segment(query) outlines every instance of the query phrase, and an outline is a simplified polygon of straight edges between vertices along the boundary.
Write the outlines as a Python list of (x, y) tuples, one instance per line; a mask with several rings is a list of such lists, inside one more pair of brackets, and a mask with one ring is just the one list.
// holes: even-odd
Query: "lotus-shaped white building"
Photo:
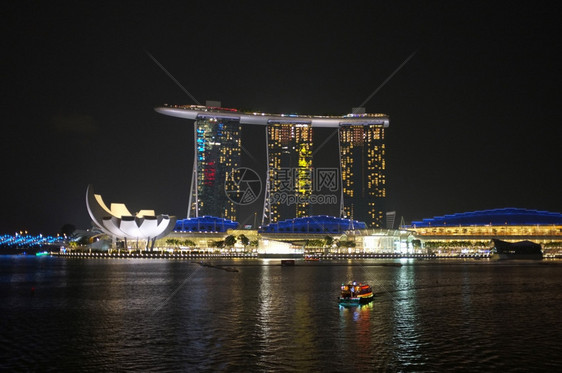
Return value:
[(99, 227), (106, 234), (115, 238), (141, 240), (146, 240), (148, 249), (149, 243), (152, 248), (156, 239), (164, 237), (173, 230), (176, 221), (176, 217), (162, 214), (157, 216), (153, 210), (142, 210), (135, 214), (131, 214), (127, 208), (123, 203), (111, 203), (109, 209), (99, 194), (94, 194), (93, 186), (89, 184), (86, 194), (86, 203), (88, 212), (95, 225)]

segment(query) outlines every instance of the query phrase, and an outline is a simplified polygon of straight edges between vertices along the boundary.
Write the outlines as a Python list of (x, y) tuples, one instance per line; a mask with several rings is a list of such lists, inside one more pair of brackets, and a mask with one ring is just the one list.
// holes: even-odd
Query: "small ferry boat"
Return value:
[(357, 281), (353, 281), (346, 284), (342, 283), (341, 288), (341, 293), (339, 299), (339, 303), (342, 305), (355, 305), (366, 304), (372, 301), (374, 297), (374, 294), (370, 285), (356, 282)]

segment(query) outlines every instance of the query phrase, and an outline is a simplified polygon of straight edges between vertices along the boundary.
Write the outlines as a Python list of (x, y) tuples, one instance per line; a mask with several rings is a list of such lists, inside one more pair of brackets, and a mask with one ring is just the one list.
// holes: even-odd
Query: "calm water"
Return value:
[[(236, 266), (240, 272), (234, 273), (177, 260), (71, 259), (47, 257), (0, 256), (0, 369), (50, 371), (308, 371), (335, 372), (358, 371), (552, 371), (562, 368), (561, 340), (562, 328), (561, 306), (562, 262), (414, 261), (404, 261), (402, 267), (376, 266), (384, 261), (314, 263), (281, 268), (279, 260), (213, 261)], [(340, 308), (337, 303), (338, 288), (342, 281), (353, 279), (373, 284), (378, 297), (370, 305), (352, 308)]]

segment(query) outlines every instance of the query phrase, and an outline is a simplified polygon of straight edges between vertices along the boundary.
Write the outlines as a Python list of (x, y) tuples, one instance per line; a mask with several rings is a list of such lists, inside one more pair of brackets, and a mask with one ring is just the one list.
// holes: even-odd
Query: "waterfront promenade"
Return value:
[(326, 254), (297, 256), (289, 254), (285, 255), (280, 254), (272, 255), (260, 255), (256, 253), (190, 253), (146, 252), (115, 252), (111, 253), (103, 252), (76, 252), (64, 253), (52, 252), (51, 255), (64, 257), (93, 258), (108, 258), (159, 259), (184, 259), (193, 260), (213, 258), (220, 259), (269, 259), (279, 259), (283, 258), (302, 259), (305, 261), (322, 260), (362, 259), (430, 259), (471, 258), (476, 259), (487, 258), (490, 256), (467, 256), (451, 255), (447, 256), (430, 254), (381, 254), (370, 253), (348, 254)]

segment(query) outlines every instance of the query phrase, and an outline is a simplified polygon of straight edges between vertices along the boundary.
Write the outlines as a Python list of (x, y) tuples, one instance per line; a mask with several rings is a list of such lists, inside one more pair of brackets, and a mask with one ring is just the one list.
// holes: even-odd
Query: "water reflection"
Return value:
[[(69, 260), (60, 258), (24, 259), (0, 258), (0, 342), (5, 348), (0, 351), (0, 370), (12, 371), (47, 370), (74, 371), (154, 370), (175, 371), (453, 371), (470, 369), (474, 371), (556, 371), (562, 364), (558, 348), (561, 330), (558, 310), (562, 299), (559, 293), (561, 266), (472, 265), (418, 262), (400, 267), (348, 265), (344, 262), (327, 265), (283, 267), (261, 261), (245, 262), (236, 274), (182, 261), (132, 260)], [(372, 283), (377, 289), (374, 301), (366, 305), (346, 307), (337, 304), (339, 284), (347, 278)], [(35, 284), (38, 288), (32, 297), (28, 289)], [(170, 300), (154, 314), (154, 310), (166, 299)]]
[(463, 266), (462, 285), (462, 307), (466, 322), (469, 322), (472, 316), (472, 283), (470, 274), (468, 268)]
[(416, 265), (409, 264), (401, 267), (397, 274), (396, 281), (396, 287), (398, 290), (392, 300), (394, 319), (394, 327), (392, 340), (395, 347), (393, 351), (396, 360), (400, 366), (407, 366), (415, 363), (421, 356), (419, 349), (420, 345), (418, 327), (417, 299), (416, 278)]
[(339, 304), (340, 315), (344, 321), (345, 320), (349, 319), (349, 315), (351, 315), (351, 320), (355, 322), (360, 322), (365, 320), (369, 315), (374, 306), (374, 301), (366, 304), (358, 305), (351, 305)]
[[(272, 308), (272, 294), (274, 290), (270, 284), (270, 278), (269, 274), (270, 270), (269, 266), (266, 265), (261, 268), (259, 287), (259, 294), (258, 303), (259, 307), (258, 312), (258, 322), (259, 340), (257, 341), (261, 348), (270, 346), (269, 345), (271, 337), (271, 331), (270, 322), (275, 321), (271, 314)], [(267, 362), (266, 356), (262, 356), (262, 363), (266, 364)]]

